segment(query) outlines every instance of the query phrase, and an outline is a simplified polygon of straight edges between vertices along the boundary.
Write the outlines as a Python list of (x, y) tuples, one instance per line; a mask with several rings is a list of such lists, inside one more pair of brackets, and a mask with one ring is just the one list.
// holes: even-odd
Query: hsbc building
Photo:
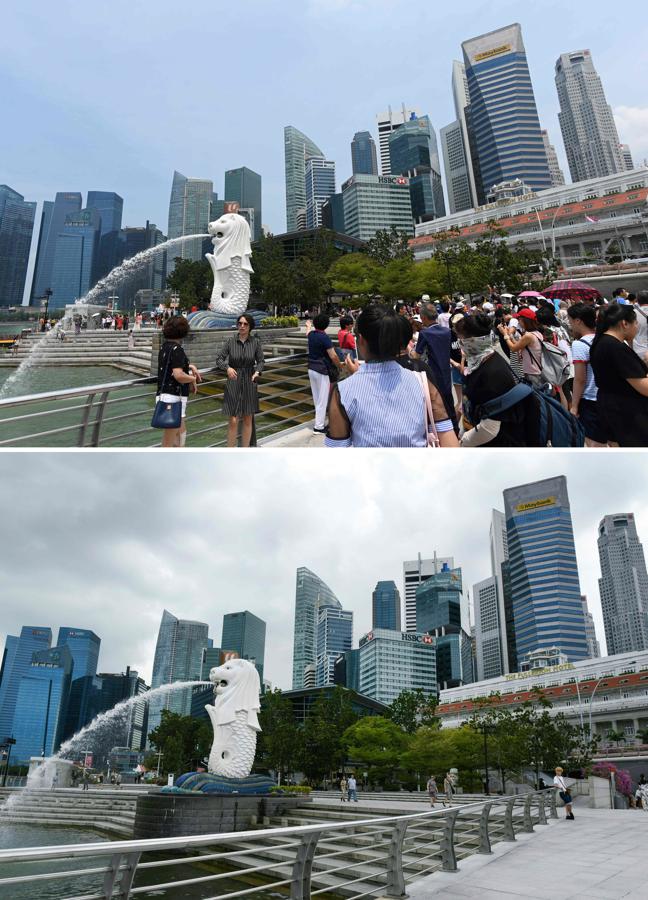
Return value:
[(384, 704), (390, 705), (402, 691), (421, 689), (427, 694), (437, 695), (436, 639), (428, 634), (375, 629), (361, 639), (359, 645), (359, 692)]
[(410, 179), (403, 176), (354, 175), (343, 184), (341, 189), (344, 218), (345, 234), (363, 241), (371, 240), (379, 230), (389, 230), (393, 226), (409, 235), (413, 235), (414, 229), (410, 196)]

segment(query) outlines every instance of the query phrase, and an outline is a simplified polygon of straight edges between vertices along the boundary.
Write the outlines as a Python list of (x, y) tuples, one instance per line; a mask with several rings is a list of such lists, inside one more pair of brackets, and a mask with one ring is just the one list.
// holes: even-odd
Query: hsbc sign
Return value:
[(378, 179), (379, 184), (393, 184), (406, 186), (409, 185), (409, 179), (405, 177), (399, 176), (379, 176)]

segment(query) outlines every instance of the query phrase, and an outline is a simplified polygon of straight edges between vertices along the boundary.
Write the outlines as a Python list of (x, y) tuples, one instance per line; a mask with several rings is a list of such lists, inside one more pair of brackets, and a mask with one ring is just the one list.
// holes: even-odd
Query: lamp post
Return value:
[(8, 737), (6, 741), (6, 762), (3, 777), (2, 786), (5, 787), (9, 769), (10, 763), (11, 750), (13, 745), (15, 745), (16, 741), (15, 737)]
[(482, 718), (480, 725), (483, 734), (484, 742), (484, 758), (485, 780), (485, 792), (488, 797), (490, 795), (489, 780), (488, 746), (487, 737), (489, 732), (493, 733), (494, 729), (493, 724), (488, 724), (486, 720)]
[(48, 318), (48, 314), (49, 302), (50, 298), (53, 294), (52, 288), (47, 288), (42, 296), (37, 298), (40, 302), (40, 307), (43, 314), (43, 326), (42, 331), (46, 331), (46, 325)]

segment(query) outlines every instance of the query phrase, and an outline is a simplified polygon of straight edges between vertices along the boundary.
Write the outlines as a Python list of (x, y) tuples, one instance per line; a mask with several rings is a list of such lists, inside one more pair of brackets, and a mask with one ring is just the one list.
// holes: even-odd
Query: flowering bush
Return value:
[(601, 762), (594, 765), (592, 769), (592, 774), (599, 777), (610, 779), (611, 773), (615, 773), (615, 782), (617, 792), (627, 797), (633, 796), (632, 783), (632, 779), (628, 770), (620, 770), (612, 762)]

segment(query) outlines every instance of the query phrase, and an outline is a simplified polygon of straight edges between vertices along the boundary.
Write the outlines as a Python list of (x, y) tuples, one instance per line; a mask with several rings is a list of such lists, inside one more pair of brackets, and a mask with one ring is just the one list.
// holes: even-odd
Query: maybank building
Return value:
[(513, 616), (517, 656), (520, 664), (526, 655), (540, 648), (556, 647), (572, 661), (588, 658), (585, 622), (583, 612), (566, 478), (562, 476), (504, 490), (504, 497), (510, 571)]
[(487, 196), (494, 186), (504, 181), (519, 179), (536, 191), (548, 189), (552, 184), (546, 150), (544, 144), (520, 25), (516, 24), (467, 41), (462, 44), (470, 102), (465, 113), (475, 173), (479, 173), (477, 191), (479, 204), (485, 204)]
[(405, 690), (412, 691), (420, 688), (427, 694), (437, 695), (436, 648), (436, 639), (428, 634), (375, 629), (361, 638), (359, 646), (359, 692), (388, 706)]

